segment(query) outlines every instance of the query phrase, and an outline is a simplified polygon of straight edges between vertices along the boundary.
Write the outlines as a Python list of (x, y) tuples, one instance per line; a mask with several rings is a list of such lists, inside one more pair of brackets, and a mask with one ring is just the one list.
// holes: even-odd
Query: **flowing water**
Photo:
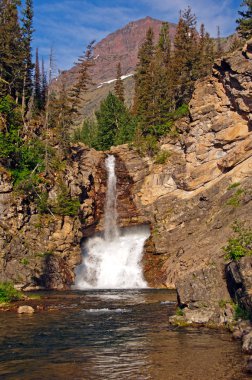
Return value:
[(30, 316), (7, 312), (0, 314), (0, 378), (6, 380), (126, 380), (246, 380), (250, 378), (243, 373), (244, 358), (241, 352), (240, 342), (234, 342), (228, 332), (203, 329), (184, 329), (170, 328), (167, 323), (169, 315), (173, 314), (175, 309), (176, 293), (171, 291), (146, 289), (147, 290), (118, 290), (58, 292), (46, 295), (47, 310), (36, 313)]
[[(168, 316), (175, 313), (176, 293), (166, 290), (142, 289), (147, 287), (142, 275), (141, 261), (144, 242), (150, 233), (147, 227), (140, 227), (121, 231), (117, 226), (115, 160), (113, 156), (109, 156), (106, 161), (108, 177), (105, 211), (105, 232), (103, 237), (97, 236), (90, 238), (85, 245), (82, 265), (77, 269), (76, 288), (89, 290), (75, 290), (67, 292), (45, 293), (43, 300), (35, 302), (44, 304), (44, 311), (38, 311), (33, 315), (19, 315), (13, 312), (0, 313), (0, 378), (8, 380), (98, 380), (243, 380), (250, 379), (243, 372), (243, 359), (239, 342), (233, 342), (228, 332), (203, 329), (182, 329), (168, 327)], [(114, 288), (118, 290), (100, 290)]]
[(104, 236), (95, 236), (89, 239), (83, 246), (83, 261), (76, 271), (75, 289), (115, 289), (146, 288), (147, 285), (143, 278), (141, 262), (144, 243), (149, 235), (149, 228), (146, 226), (135, 227), (126, 229), (119, 229), (117, 225), (116, 194), (115, 157), (111, 155), (106, 158), (107, 180), (107, 187), (105, 209), (105, 226)]

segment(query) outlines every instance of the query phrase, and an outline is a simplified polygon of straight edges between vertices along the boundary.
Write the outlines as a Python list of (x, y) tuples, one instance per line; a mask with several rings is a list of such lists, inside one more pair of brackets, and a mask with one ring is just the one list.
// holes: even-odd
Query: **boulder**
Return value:
[(204, 302), (207, 304), (213, 303), (217, 303), (221, 300), (231, 300), (227, 290), (225, 281), (224, 276), (224, 268), (217, 266), (210, 266), (208, 267), (204, 267), (200, 269), (195, 269), (195, 270), (185, 274), (184, 276), (179, 278), (176, 282), (176, 287), (178, 295), (179, 304), (184, 305), (190, 305), (200, 301)]
[(17, 310), (17, 313), (20, 314), (33, 314), (35, 311), (33, 307), (25, 305), (21, 306), (19, 306)]
[(231, 169), (240, 163), (244, 161), (250, 157), (252, 153), (252, 135), (249, 135), (248, 137), (228, 153), (225, 157), (221, 158), (218, 162), (218, 166), (222, 171)]
[(217, 133), (215, 138), (217, 143), (219, 142), (222, 143), (229, 143), (238, 140), (243, 139), (248, 136), (248, 126), (246, 122), (242, 123), (240, 123), (242, 122), (238, 123), (234, 126), (229, 127), (222, 130)]
[(185, 308), (184, 310), (184, 314), (186, 322), (193, 324), (207, 324), (211, 322), (214, 319), (215, 315), (215, 310), (210, 308), (204, 308), (196, 309), (190, 310), (192, 309)]

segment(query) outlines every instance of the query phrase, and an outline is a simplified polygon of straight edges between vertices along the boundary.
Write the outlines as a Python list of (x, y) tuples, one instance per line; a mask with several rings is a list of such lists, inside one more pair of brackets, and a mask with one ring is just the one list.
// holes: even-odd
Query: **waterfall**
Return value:
[(83, 255), (82, 264), (76, 268), (76, 275), (75, 288), (80, 289), (115, 289), (144, 288), (148, 286), (143, 278), (141, 263), (144, 243), (149, 235), (149, 229), (147, 226), (133, 227), (125, 229), (119, 229), (117, 223), (117, 208), (115, 162), (115, 157), (111, 155), (106, 158), (105, 162), (107, 173), (107, 186), (105, 208), (104, 236), (95, 236), (88, 239), (83, 246)]
[(115, 163), (115, 158), (113, 155), (109, 155), (106, 160), (105, 163), (108, 175), (107, 186), (106, 198), (105, 211), (105, 241), (112, 241), (116, 239), (119, 235), (117, 224), (117, 220), (116, 199), (117, 201), (116, 192), (116, 186)]

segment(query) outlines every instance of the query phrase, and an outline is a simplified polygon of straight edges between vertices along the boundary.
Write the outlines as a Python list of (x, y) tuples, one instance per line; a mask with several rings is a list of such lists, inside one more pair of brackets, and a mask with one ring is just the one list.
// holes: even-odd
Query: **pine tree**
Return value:
[(154, 62), (154, 77), (155, 99), (155, 107), (154, 133), (158, 134), (157, 128), (165, 124), (167, 120), (168, 113), (173, 109), (173, 89), (171, 79), (171, 45), (169, 33), (169, 24), (166, 22), (162, 24), (160, 32), (159, 39), (156, 51)]
[(20, 0), (0, 0), (0, 58), (1, 56), (0, 65), (0, 74), (1, 82), (6, 84), (5, 88), (9, 94), (15, 98), (17, 102), (21, 98), (23, 77), (22, 75), (24, 66), (24, 57), (22, 47), (22, 35), (18, 15), (18, 7), (20, 4)]
[(38, 49), (37, 47), (36, 52), (35, 68), (34, 87), (34, 100), (35, 112), (40, 111), (42, 108), (41, 89), (41, 76), (40, 71), (39, 56)]
[(24, 57), (24, 68), (23, 79), (22, 102), (22, 112), (24, 116), (27, 103), (29, 99), (32, 94), (33, 82), (32, 78), (34, 66), (32, 62), (32, 45), (31, 47), (32, 40), (32, 36), (34, 31), (33, 28), (33, 0), (26, 0), (25, 5), (25, 9), (23, 10), (22, 27), (22, 38)]
[(195, 81), (198, 76), (198, 62), (199, 58), (198, 53), (198, 39), (196, 29), (196, 16), (192, 12), (191, 8), (189, 7), (181, 13), (177, 27), (174, 42), (173, 72), (173, 80), (176, 85), (175, 90), (177, 107), (190, 100), (193, 90)]
[(153, 62), (154, 54), (155, 50), (153, 42), (153, 30), (149, 28), (146, 35), (146, 38), (139, 50), (138, 57), (139, 61), (136, 68), (135, 81), (135, 95), (133, 108), (133, 112), (139, 117), (141, 129), (143, 134), (147, 134), (149, 130), (154, 123), (155, 112), (154, 95), (154, 66)]
[(241, 17), (235, 21), (239, 24), (238, 25), (237, 30), (240, 36), (246, 40), (252, 37), (252, 0), (244, 0), (241, 4), (242, 7), (246, 7), (247, 9), (242, 11), (238, 11), (238, 12)]
[(199, 38), (200, 36), (199, 47), (199, 68), (198, 66), (199, 74), (199, 78), (204, 77), (210, 74), (211, 73), (215, 55), (214, 52), (214, 47), (213, 42), (208, 32), (206, 32), (204, 24), (201, 24), (200, 29)]
[(82, 55), (78, 58), (78, 62), (76, 63), (78, 68), (77, 74), (77, 78), (76, 82), (74, 86), (71, 90), (72, 107), (74, 112), (78, 115), (78, 109), (83, 98), (82, 96), (88, 89), (92, 82), (90, 75), (90, 70), (93, 65), (94, 65), (93, 54), (93, 48), (95, 41), (92, 41), (87, 47), (87, 48), (83, 55)]
[(100, 110), (96, 112), (97, 124), (97, 137), (95, 147), (100, 150), (104, 150), (109, 149), (112, 145), (126, 143), (132, 140), (134, 133), (135, 129), (135, 125), (134, 121), (126, 107), (116, 96), (111, 93), (110, 92), (106, 99), (101, 103)]
[(114, 86), (115, 93), (119, 100), (124, 103), (124, 89), (123, 80), (121, 79), (122, 75), (122, 73), (121, 66), (120, 61), (117, 66), (117, 72), (116, 77), (115, 88)]
[(69, 93), (64, 82), (61, 82), (59, 90), (56, 94), (50, 94), (49, 111), (49, 123), (51, 127), (55, 128), (57, 139), (57, 141), (63, 152), (67, 152), (69, 147), (70, 139), (70, 135), (69, 131), (72, 120), (72, 113), (71, 100), (69, 96)]

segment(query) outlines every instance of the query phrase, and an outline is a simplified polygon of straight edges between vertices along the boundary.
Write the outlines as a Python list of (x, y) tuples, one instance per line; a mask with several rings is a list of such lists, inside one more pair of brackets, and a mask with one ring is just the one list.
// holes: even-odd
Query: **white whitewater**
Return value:
[(146, 288), (147, 284), (143, 278), (141, 263), (144, 243), (149, 235), (149, 228), (144, 226), (138, 227), (133, 227), (126, 230), (119, 229), (117, 223), (116, 194), (115, 157), (111, 155), (106, 158), (106, 166), (108, 177), (105, 210), (105, 228), (104, 237), (95, 236), (88, 239), (83, 248), (83, 261), (76, 271), (75, 289), (119, 289)]

